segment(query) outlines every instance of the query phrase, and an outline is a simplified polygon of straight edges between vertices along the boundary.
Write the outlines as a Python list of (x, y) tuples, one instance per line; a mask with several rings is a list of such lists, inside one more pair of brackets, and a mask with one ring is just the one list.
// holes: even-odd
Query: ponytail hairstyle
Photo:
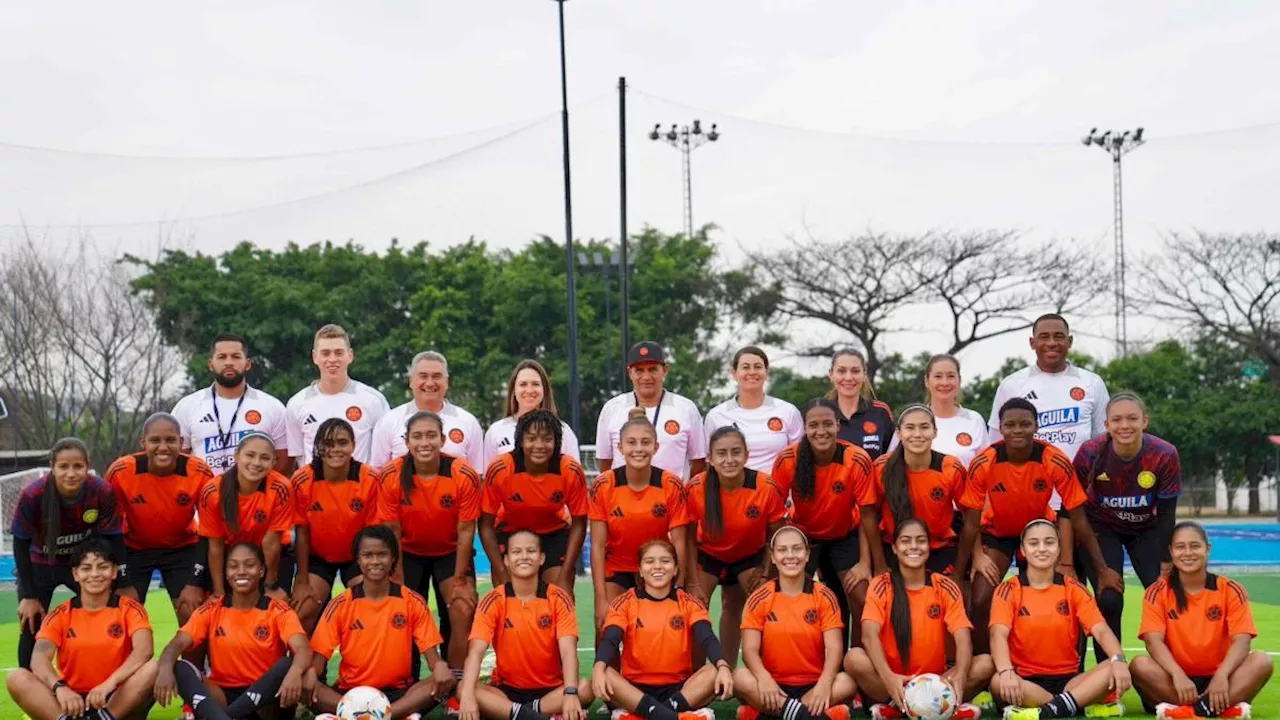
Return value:
[(640, 406), (636, 406), (629, 409), (628, 414), (628, 418), (621, 427), (619, 433), (619, 439), (626, 433), (629, 428), (634, 427), (641, 427), (645, 429), (656, 438), (657, 434), (656, 428), (648, 418), (645, 408)]
[(535, 431), (545, 431), (550, 433), (554, 439), (553, 453), (549, 461), (548, 472), (558, 472), (563, 440), (563, 425), (557, 416), (550, 410), (539, 408), (530, 411), (521, 417), (516, 424), (512, 452), (515, 468), (515, 472), (520, 473), (526, 470), (523, 444), (523, 440), (526, 435)]
[[(895, 527), (915, 516), (914, 507), (909, 488), (909, 480), (905, 455), (905, 445), (900, 441), (885, 463), (882, 469), (882, 483), (884, 487), (885, 499), (889, 507)], [(898, 417), (897, 424), (899, 429), (907, 415), (916, 412), (925, 412), (934, 420), (934, 414), (930, 408), (921, 404), (913, 404), (906, 407)]]
[[(415, 466), (412, 453), (407, 451), (402, 460), (400, 474), (400, 484), (402, 496), (401, 502), (407, 502), (414, 486)], [(439, 431), (443, 436), (443, 422), (441, 417), (434, 412), (426, 411), (417, 411), (407, 419), (405, 430), (406, 440), (413, 425), (424, 420), (434, 422), (437, 426)]]
[[(889, 563), (889, 573), (893, 594), (890, 612), (889, 623), (893, 629), (897, 648), (904, 667), (910, 664), (910, 653), (912, 642), (912, 621), (909, 597), (901, 570), (897, 563)], [(927, 525), (919, 519), (912, 517), (896, 525), (894, 537), (895, 543), (908, 527), (917, 526), (928, 536), (929, 532)]]
[[(1084, 486), (1086, 492), (1092, 487), (1110, 453), (1112, 442), (1111, 432), (1106, 432), (1101, 446), (1091, 462), (1088, 479)], [(1108, 416), (1113, 405), (1122, 401), (1130, 401), (1136, 403), (1143, 415), (1147, 416), (1147, 408), (1145, 403), (1137, 393), (1130, 391), (1123, 391), (1111, 396), (1106, 405), (1106, 412)], [(1185, 606), (1179, 609), (1184, 610)]]
[[(794, 497), (807, 500), (813, 498), (816, 486), (817, 460), (813, 449), (805, 433), (800, 439), (797, 450), (795, 476), (792, 487)], [(801, 409), (802, 420), (806, 421), (812, 411), (819, 408), (825, 408), (833, 412), (837, 420), (842, 416), (836, 401), (827, 397), (813, 398)]]
[[(955, 367), (958, 377), (961, 371), (960, 361), (953, 355), (949, 354), (935, 354), (929, 358), (924, 368), (923, 376), (924, 384), (924, 400), (926, 404), (931, 403), (931, 395), (928, 389), (928, 379), (935, 365), (942, 362), (951, 362)], [(962, 395), (962, 388), (958, 386), (957, 391), (956, 402), (958, 406)]]
[(354, 444), (356, 435), (353, 428), (349, 422), (342, 418), (334, 417), (323, 421), (317, 430), (313, 444), (313, 458), (311, 463), (314, 479), (318, 481), (324, 480), (324, 471), (322, 459), (324, 450), (336, 442), (336, 433), (345, 431), (349, 436)]
[[(234, 534), (240, 531), (238, 496), (239, 492), (238, 477), (238, 463), (227, 470), (222, 476), (219, 488), (219, 508), (225, 525), (230, 533)], [(249, 441), (260, 440), (266, 442), (275, 451), (275, 443), (269, 435), (258, 431), (252, 431), (242, 438), (237, 448), (237, 456)]]
[[(837, 361), (842, 357), (853, 357), (862, 362), (865, 378), (859, 390), (861, 398), (872, 401), (876, 399), (874, 388), (867, 372), (867, 363), (866, 356), (861, 351), (851, 348), (845, 348), (834, 352), (828, 372), (834, 370)], [(838, 398), (834, 383), (832, 388), (826, 393), (825, 398), (833, 400)]]
[(168, 422), (181, 432), (181, 425), (177, 417), (170, 413), (161, 411), (153, 413), (146, 418), (142, 425), (142, 434), (144, 439), (152, 426), (159, 422)]
[[(719, 538), (723, 535), (724, 527), (723, 505), (720, 495), (720, 480), (717, 470), (708, 462), (704, 484), (704, 504), (705, 508), (703, 526), (708, 538), (713, 539)], [(737, 427), (731, 425), (718, 428), (711, 434), (708, 444), (708, 448), (713, 447), (721, 439), (732, 436), (737, 437), (745, 449), (746, 443), (746, 437)]]
[(61, 501), (58, 495), (53, 467), (56, 465), (57, 459), (61, 453), (70, 451), (79, 452), (84, 458), (86, 465), (91, 461), (87, 445), (76, 437), (66, 437), (57, 441), (50, 450), (50, 471), (47, 476), (41, 504), (43, 522), (41, 531), (43, 543), (43, 551), (48, 557), (57, 553), (57, 539), (61, 531)]
[[(1184, 613), (1187, 608), (1187, 598), (1180, 571), (1174, 566), (1168, 576), (1168, 584), (1175, 597), (1177, 610)], [(1205, 529), (1202, 525), (1194, 521), (1187, 520), (1176, 523), (1170, 536), (1170, 544), (1172, 544), (1172, 539), (1180, 530), (1191, 530), (1198, 534), (1206, 546), (1210, 545)]]

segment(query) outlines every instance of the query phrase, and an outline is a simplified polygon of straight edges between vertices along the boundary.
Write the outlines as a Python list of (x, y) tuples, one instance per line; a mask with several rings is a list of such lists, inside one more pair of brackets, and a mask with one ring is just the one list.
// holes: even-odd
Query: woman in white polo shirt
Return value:
[[(500, 455), (512, 451), (517, 421), (531, 410), (544, 409), (558, 416), (554, 394), (546, 369), (533, 359), (524, 359), (517, 364), (509, 379), (506, 392), (505, 416), (491, 425), (484, 435), (484, 448), (485, 462), (490, 463)], [(563, 433), (561, 453), (581, 462), (578, 438), (568, 424), (561, 421)]]

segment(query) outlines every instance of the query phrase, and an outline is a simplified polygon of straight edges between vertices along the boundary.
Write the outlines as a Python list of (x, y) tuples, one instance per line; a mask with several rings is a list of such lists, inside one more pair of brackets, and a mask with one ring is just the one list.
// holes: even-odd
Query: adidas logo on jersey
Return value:
[(775, 612), (771, 611), (766, 616), (766, 622), (779, 622), (778, 618)]
[(524, 502), (522, 496), (517, 492), (509, 497), (508, 501), (515, 503), (520, 503)]
[(1034, 390), (1033, 390), (1023, 397), (1028, 400), (1037, 400), (1038, 396)]
[(637, 618), (636, 621), (636, 626), (637, 628), (641, 628), (645, 627), (643, 622), (641, 618)]
[(142, 494), (138, 494), (138, 495), (130, 499), (130, 504), (148, 504), (145, 498)]
[(504, 619), (504, 628), (508, 629), (512, 629), (515, 627), (511, 619), (507, 618), (508, 619)]
[(1175, 620), (1180, 619), (1176, 609), (1171, 609), (1168, 613), (1168, 619)]
[(309, 414), (302, 424), (307, 425), (316, 423), (317, 421), (316, 417), (312, 414)]
[(77, 634), (74, 628), (67, 628), (67, 634), (68, 638), (76, 638)]
[(609, 514), (613, 517), (621, 518), (624, 517), (624, 513), (620, 507), (615, 507), (613, 511)]
[(309, 512), (323, 512), (323, 509), (320, 503), (317, 501), (312, 504)]
[(1019, 609), (1018, 615), (1021, 617), (1029, 617), (1031, 614), (1027, 607), (1024, 606)]
[(1002, 482), (996, 484), (991, 490), (991, 492), (1007, 492), (1007, 489)]
[(361, 620), (357, 619), (351, 625), (349, 629), (353, 631), (356, 630), (361, 630), (366, 629)]
[(215, 632), (215, 637), (226, 637), (227, 633), (225, 629), (221, 626), (218, 626)]
[(496, 445), (500, 448), (510, 447), (512, 444), (512, 440), (509, 438), (504, 438)]
[(216, 421), (215, 417), (211, 413), (207, 413), (200, 419), (199, 423), (215, 423)]

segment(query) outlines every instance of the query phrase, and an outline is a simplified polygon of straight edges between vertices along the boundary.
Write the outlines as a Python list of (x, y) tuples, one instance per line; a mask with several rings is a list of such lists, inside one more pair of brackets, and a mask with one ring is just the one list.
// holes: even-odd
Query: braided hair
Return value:
[(336, 433), (345, 432), (355, 442), (355, 432), (350, 423), (342, 418), (334, 417), (324, 420), (318, 427), (313, 445), (313, 455), (311, 466), (315, 480), (324, 480), (323, 454), (326, 449), (336, 442)]
[(549, 410), (539, 408), (530, 411), (519, 418), (516, 425), (512, 453), (516, 473), (526, 472), (526, 461), (524, 453), (523, 442), (526, 435), (535, 432), (546, 432), (551, 434), (554, 440), (553, 452), (548, 464), (548, 471), (555, 471), (559, 469), (563, 439), (563, 425), (557, 416)]
[[(806, 433), (799, 441), (797, 450), (795, 475), (792, 490), (795, 497), (807, 500), (813, 498), (816, 489), (817, 459)], [(807, 422), (808, 417), (813, 411), (824, 408), (832, 412), (837, 420), (841, 415), (836, 401), (826, 397), (811, 399), (802, 409), (802, 419)]]

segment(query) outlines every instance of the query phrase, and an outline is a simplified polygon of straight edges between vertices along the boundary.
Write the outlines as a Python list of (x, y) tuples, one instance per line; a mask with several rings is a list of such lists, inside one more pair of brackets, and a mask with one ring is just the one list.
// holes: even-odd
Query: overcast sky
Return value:
[[(861, 229), (1017, 227), (1034, 239), (1073, 238), (1110, 248), (1111, 166), (1103, 152), (1078, 142), (1087, 129), (1147, 127), (1148, 144), (1125, 159), (1126, 234), (1132, 254), (1154, 249), (1161, 232), (1199, 228), (1229, 231), (1280, 227), (1280, 96), (1270, 87), (1280, 58), (1280, 4), (1272, 2), (866, 2), (847, 0), (572, 0), (566, 4), (576, 233), (580, 238), (617, 236), (617, 77), (625, 74), (630, 85), (630, 226), (682, 227), (679, 153), (645, 137), (654, 122), (717, 121), (724, 138), (693, 154), (695, 221), (714, 222), (726, 261), (795, 233), (835, 237)], [(20, 3), (7, 6), (0, 38), (0, 250), (21, 223), (58, 235), (77, 225), (110, 246), (147, 254), (160, 238), (215, 253), (245, 238), (267, 247), (351, 238), (382, 249), (392, 237), (446, 246), (476, 235), (497, 247), (517, 247), (539, 232), (563, 237), (556, 5), (548, 0), (482, 0), (475, 2)], [(1023, 335), (974, 348), (965, 358), (967, 374), (990, 371), (1003, 356), (1027, 352)], [(894, 347), (910, 351), (935, 347), (941, 339), (926, 333), (894, 339)], [(1082, 348), (1106, 356), (1108, 343), (1081, 337)], [(1150, 338), (1162, 330), (1140, 325), (1135, 332)]]

